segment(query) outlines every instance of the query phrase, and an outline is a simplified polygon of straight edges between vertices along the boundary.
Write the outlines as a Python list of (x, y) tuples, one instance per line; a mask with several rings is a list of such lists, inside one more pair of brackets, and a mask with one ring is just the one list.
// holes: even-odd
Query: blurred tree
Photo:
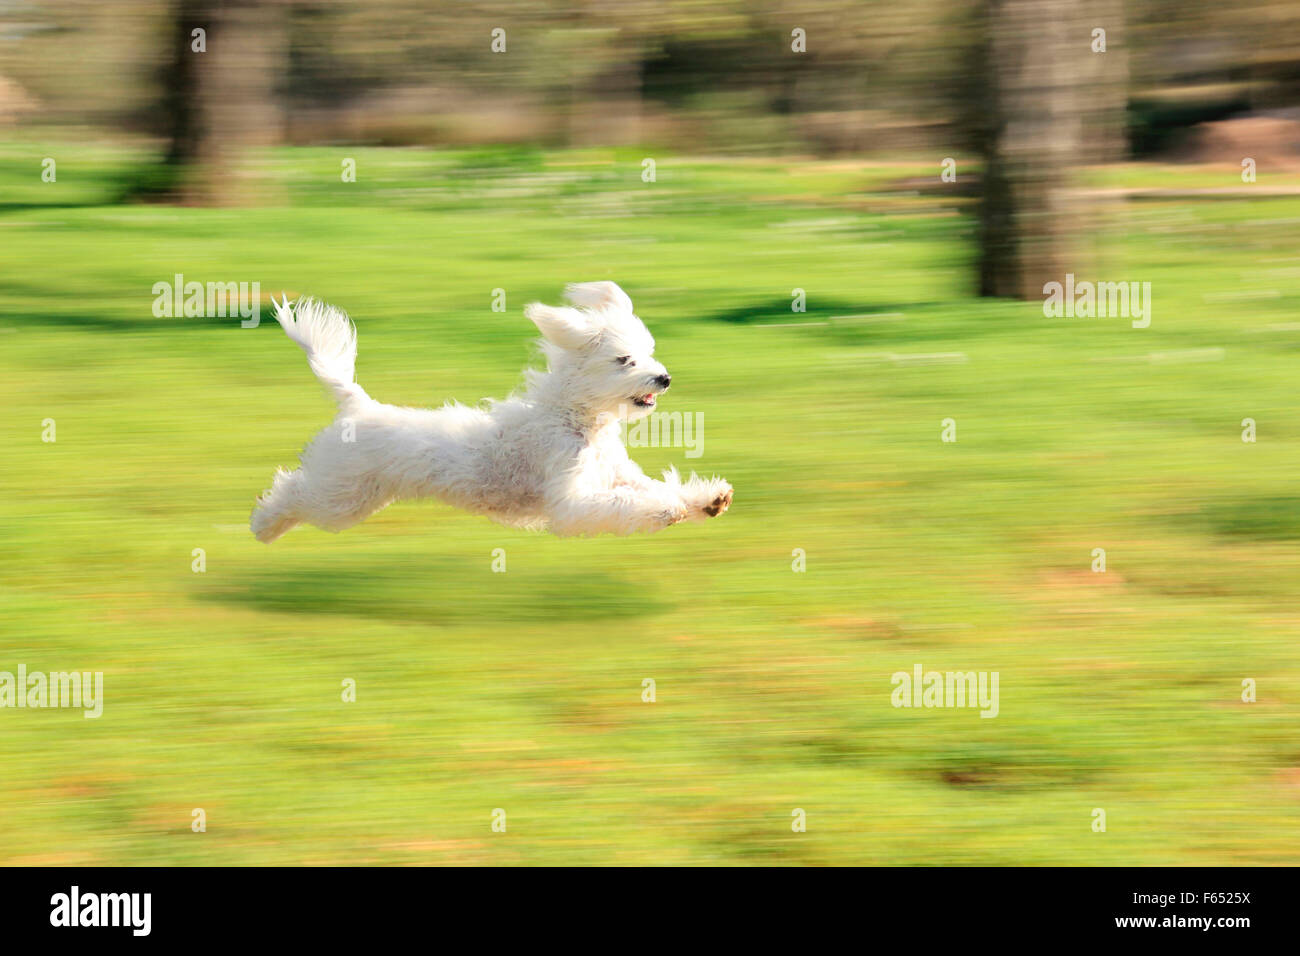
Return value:
[(244, 190), (237, 165), (240, 148), (266, 144), (278, 138), (277, 116), (272, 95), (282, 58), (275, 55), (275, 28), (281, 5), (253, 0), (176, 0), (172, 12), (172, 53), (163, 75), (163, 108), (168, 124), (167, 170), (161, 181), (150, 184), (171, 199), (188, 204), (234, 204), (242, 201)]
[[(474, 0), (0, 0), (0, 72), (37, 105), (18, 120), (31, 125), (91, 125), (166, 139), (168, 161), (153, 188), (189, 202), (237, 201), (246, 190), (235, 170), (240, 146), (285, 137), (296, 142), (455, 145), (498, 143), (615, 145), (633, 143), (703, 152), (815, 151), (824, 154), (957, 156), (967, 186), (958, 116), (990, 163), (981, 283), (989, 291), (1007, 289), (1021, 259), (1037, 254), (1014, 241), (1021, 233), (1046, 240), (1053, 235), (1030, 211), (1062, 190), (1039, 188), (1045, 178), (1067, 182), (1070, 164), (1118, 157), (1126, 146), (1145, 156), (1188, 149), (1199, 123), (1300, 104), (1300, 4), (1252, 0), (1226, 5), (1199, 0), (953, 0), (940, 6), (908, 0)], [(1077, 118), (1074, 152), (1026, 145)], [(1061, 243), (1082, 232), (1071, 209), (1069, 226), (1054, 235)], [(1106, 29), (1108, 51), (1092, 53), (1091, 32)], [(193, 29), (205, 29), (206, 53), (193, 51)], [(1287, 154), (1293, 137), (1279, 125), (1277, 150)], [(491, 44), (496, 30), (509, 34), (508, 52)], [(1127, 144), (1117, 116), (1128, 104)]]
[(1091, 55), (1088, 30), (1082, 29), (1074, 0), (985, 0), (978, 24), (977, 62), (970, 72), (978, 87), (971, 110), (976, 146), (984, 161), (979, 223), (979, 294), (1029, 299), (1041, 298), (1043, 285), (1077, 269), (1072, 240), (1078, 226), (1067, 205), (1071, 171), (1081, 147), (1081, 56)]

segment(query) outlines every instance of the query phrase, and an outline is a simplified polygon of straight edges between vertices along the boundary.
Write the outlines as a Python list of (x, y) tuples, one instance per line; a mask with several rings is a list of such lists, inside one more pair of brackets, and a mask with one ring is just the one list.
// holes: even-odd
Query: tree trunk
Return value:
[(1080, 160), (1084, 109), (1079, 85), (1088, 65), (1083, 57), (1106, 55), (1090, 52), (1090, 32), (1074, 0), (986, 0), (982, 49), (976, 144), (985, 164), (979, 226), (979, 294), (1034, 300), (1042, 297), (1044, 283), (1062, 279), (1066, 271), (1081, 272), (1075, 236), (1084, 231), (1068, 196), (1073, 166)]
[[(168, 195), (176, 201), (189, 204), (237, 204), (248, 198), (249, 184), (237, 165), (245, 147), (269, 144), (278, 138), (277, 111), (274, 105), (275, 85), (284, 56), (276, 47), (279, 6), (247, 0), (177, 0), (174, 8), (171, 64), (165, 78), (164, 106), (168, 119)], [(195, 30), (203, 30), (203, 50), (196, 50)]]

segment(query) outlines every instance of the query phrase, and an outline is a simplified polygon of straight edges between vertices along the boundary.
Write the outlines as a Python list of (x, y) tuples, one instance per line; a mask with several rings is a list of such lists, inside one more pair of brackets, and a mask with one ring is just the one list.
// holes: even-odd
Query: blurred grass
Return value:
[[(1300, 295), (1299, 199), (1145, 200), (1102, 218), (1096, 278), (1153, 282), (1154, 322), (1139, 332), (1122, 319), (1044, 319), (1040, 306), (971, 298), (972, 225), (963, 199), (908, 184), (939, 175), (936, 164), (658, 159), (657, 183), (641, 182), (641, 153), (296, 149), (267, 154), (256, 171), (272, 197), (261, 209), (198, 209), (123, 205), (114, 200), (141, 156), (121, 148), (10, 141), (0, 145), (0, 426), (6, 462), (0, 470), (0, 670), (104, 670), (106, 713), (0, 710), (0, 841), (8, 864), (477, 863), (1286, 864), (1300, 851), (1300, 704), (1295, 385)], [(726, 475), (738, 493), (725, 519), (642, 538), (572, 541), (508, 530), (433, 502), (399, 504), (340, 537), (306, 529), (264, 548), (244, 528), (253, 499), (333, 410), (271, 318), (249, 331), (226, 319), (154, 319), (151, 286), (179, 272), (196, 281), (261, 281), (263, 292), (313, 292), (351, 311), (360, 329), (359, 381), (378, 399), (417, 406), (506, 394), (531, 356), (524, 302), (556, 299), (564, 282), (614, 277), (631, 293), (675, 379), (666, 410), (704, 415), (704, 457), (665, 447), (633, 451), (650, 473), (670, 464)], [(924, 668), (1001, 672), (1001, 715), (892, 709), (890, 674)], [(1128, 167), (1136, 185), (1205, 186), (1206, 169)], [(40, 158), (58, 158), (58, 183), (40, 183)], [(339, 182), (340, 157), (357, 159), (358, 183)], [(1108, 833), (1090, 832), (1092, 808), (1107, 809)], [(1258, 704), (1238, 699), (1246, 677), (1259, 681)], [(807, 810), (808, 833), (791, 833), (791, 809)], [(189, 832), (193, 807), (206, 809), (208, 832)], [(792, 289), (807, 291), (808, 313), (789, 312)], [(1240, 441), (1244, 417), (1258, 421), (1259, 443)], [(943, 418), (957, 420), (958, 443), (939, 441)], [(1095, 547), (1107, 549), (1108, 573), (1089, 571)], [(489, 830), (495, 807), (508, 810), (508, 833)], [(207, 573), (191, 573), (192, 548), (206, 549)], [(657, 703), (641, 703), (642, 679), (657, 681)], [(40, 442), (43, 419), (56, 419), (58, 442)], [(807, 551), (807, 573), (791, 573), (794, 548)], [(507, 312), (490, 311), (494, 288), (507, 290)], [(346, 678), (358, 683), (356, 704), (339, 701)], [(491, 573), (495, 548), (506, 550), (508, 572)]]

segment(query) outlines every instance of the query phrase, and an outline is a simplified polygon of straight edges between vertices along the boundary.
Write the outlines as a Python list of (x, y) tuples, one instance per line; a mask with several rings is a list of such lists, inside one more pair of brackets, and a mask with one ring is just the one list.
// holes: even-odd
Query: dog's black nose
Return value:
[(663, 388), (668, 388), (671, 382), (671, 376), (667, 372), (656, 377), (654, 380), (656, 384)]

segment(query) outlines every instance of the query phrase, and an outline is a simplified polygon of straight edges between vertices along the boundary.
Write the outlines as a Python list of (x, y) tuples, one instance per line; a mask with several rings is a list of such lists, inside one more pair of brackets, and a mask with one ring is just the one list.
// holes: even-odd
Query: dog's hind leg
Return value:
[(272, 542), (300, 523), (303, 519), (298, 512), (299, 486), (303, 477), (301, 471), (286, 472), (280, 468), (274, 478), (272, 488), (261, 497), (250, 519), (251, 530), (257, 539), (265, 543)]
[(307, 507), (301, 512), (301, 519), (326, 531), (339, 532), (363, 521), (392, 502), (395, 498), (391, 491), (375, 481), (362, 479), (355, 482), (328, 478), (313, 484), (303, 492)]

